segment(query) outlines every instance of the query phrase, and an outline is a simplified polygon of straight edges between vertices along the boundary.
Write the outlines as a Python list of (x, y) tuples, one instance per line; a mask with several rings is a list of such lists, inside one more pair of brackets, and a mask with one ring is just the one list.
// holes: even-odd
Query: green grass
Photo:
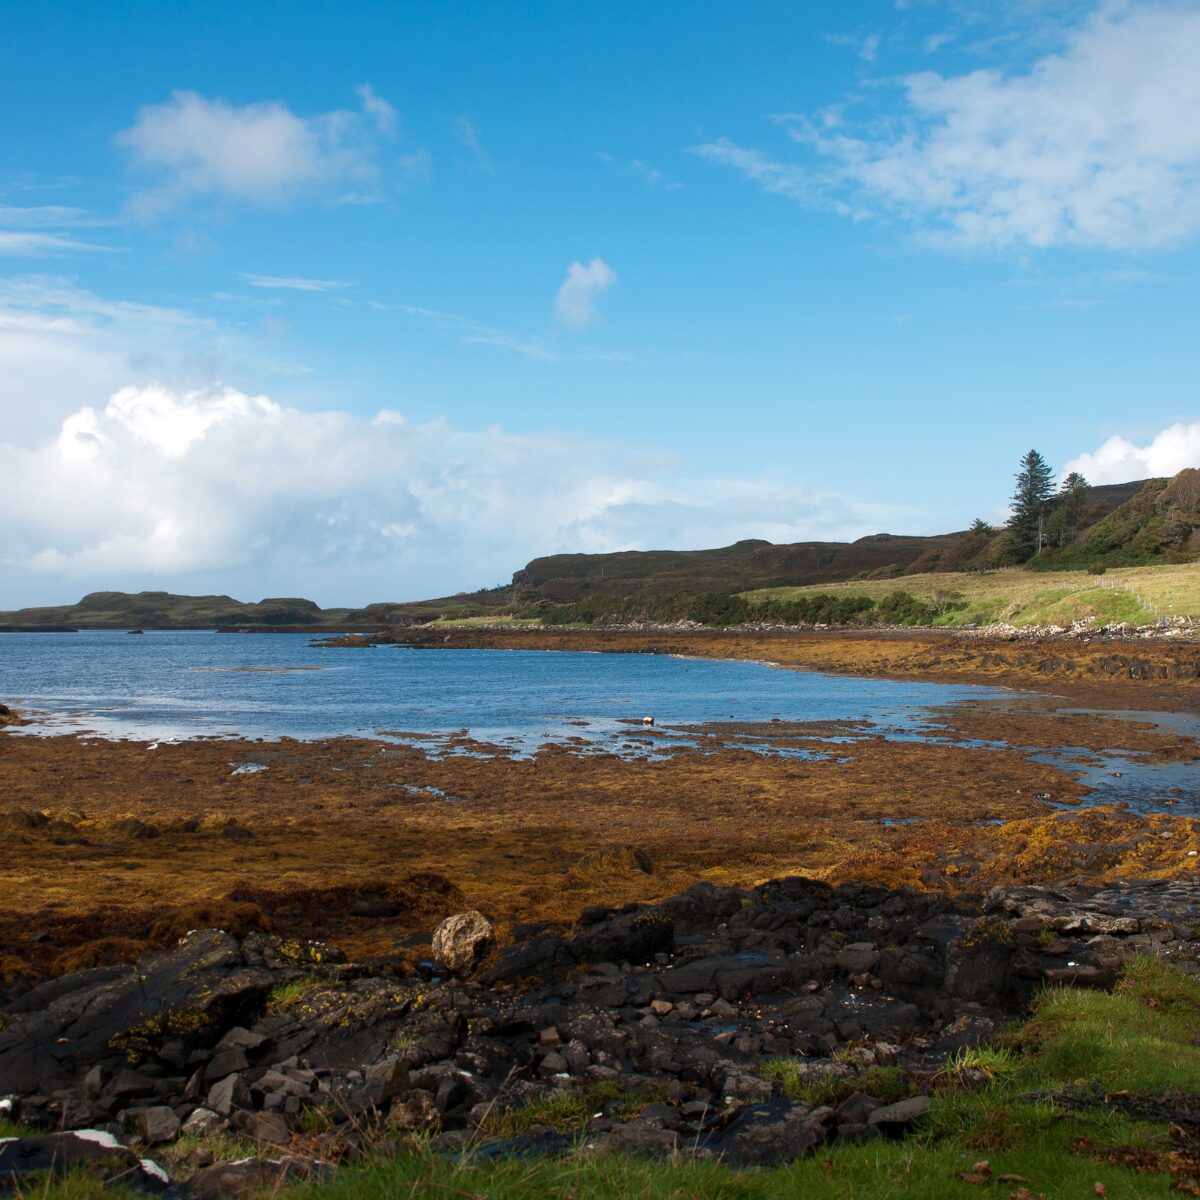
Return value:
[[(496, 1130), (510, 1136), (538, 1124), (553, 1124), (579, 1136), (579, 1149), (562, 1157), (488, 1162), (418, 1150), (404, 1151), (341, 1170), (328, 1184), (302, 1184), (271, 1193), (283, 1200), (393, 1200), (400, 1197), (485, 1197), (491, 1200), (635, 1200), (957, 1200), (1010, 1197), (1022, 1187), (1049, 1200), (1076, 1200), (1097, 1195), (1097, 1182), (1112, 1200), (1178, 1197), (1165, 1170), (1138, 1171), (1105, 1160), (1127, 1146), (1157, 1154), (1171, 1149), (1169, 1127), (1122, 1114), (1116, 1102), (1130, 1094), (1166, 1098), (1200, 1094), (1200, 983), (1157, 961), (1141, 958), (1127, 967), (1115, 993), (1053, 989), (1040, 996), (1027, 1023), (995, 1047), (960, 1052), (939, 1079), (930, 1122), (920, 1134), (898, 1141), (876, 1141), (824, 1150), (784, 1168), (740, 1172), (713, 1162), (642, 1161), (587, 1152), (586, 1121), (605, 1103), (632, 1115), (641, 1104), (603, 1089), (505, 1113)], [(897, 1070), (885, 1068), (851, 1085), (888, 1099), (897, 1098), (911, 1086)], [(104, 1193), (72, 1182), (17, 1194), (25, 1200), (90, 1200)], [(801, 1078), (785, 1059), (766, 1067), (783, 1091)], [(960, 1178), (982, 1160), (989, 1162), (993, 1182), (982, 1184)], [(969, 1066), (991, 1079), (980, 1087), (960, 1086), (958, 1079)], [(1104, 1091), (1116, 1098), (1106, 1105), (1097, 1098)], [(806, 1093), (809, 1102), (836, 1098)], [(995, 1178), (1005, 1174), (1022, 1177), (1008, 1183)]]
[(550, 1126), (565, 1134), (581, 1133), (596, 1113), (601, 1111), (620, 1120), (631, 1120), (643, 1106), (662, 1099), (664, 1090), (656, 1086), (626, 1090), (613, 1081), (602, 1081), (580, 1089), (566, 1092), (548, 1099), (508, 1109), (495, 1107), (483, 1124), (484, 1131), (494, 1136), (507, 1137), (521, 1136), (534, 1126)]
[(942, 1073), (942, 1078), (952, 1083), (962, 1083), (977, 1075), (988, 1081), (1012, 1077), (1020, 1071), (1021, 1063), (1011, 1050), (1002, 1046), (982, 1046), (978, 1047), (966, 1047), (958, 1051), (948, 1059)]
[(269, 1013), (283, 1013), (293, 1008), (321, 984), (320, 980), (311, 976), (306, 976), (275, 985), (268, 996), (267, 1009)]
[(14, 1200), (134, 1200), (134, 1193), (122, 1188), (108, 1186), (96, 1177), (83, 1172), (77, 1172), (60, 1179), (45, 1177), (31, 1180), (16, 1187), (10, 1194)]
[(427, 623), (427, 627), (450, 628), (470, 628), (500, 625), (510, 628), (538, 628), (542, 624), (538, 619), (519, 618), (509, 615), (499, 613), (493, 616), (459, 617), (448, 615)]
[(925, 601), (957, 596), (966, 602), (966, 608), (950, 610), (935, 620), (935, 624), (953, 626), (1007, 622), (1019, 626), (1035, 624), (1070, 624), (1073, 620), (1093, 617), (1097, 625), (1114, 623), (1147, 624), (1166, 616), (1200, 617), (1200, 563), (1111, 569), (1098, 577), (1082, 571), (1041, 572), (1013, 569), (986, 572), (912, 575), (897, 579), (856, 581), (791, 588), (779, 587), (742, 593), (751, 602), (774, 598), (788, 600), (814, 594), (867, 596), (878, 601), (899, 588)]
[(813, 1106), (836, 1105), (855, 1092), (868, 1092), (884, 1103), (892, 1103), (912, 1095), (912, 1090), (902, 1071), (893, 1067), (873, 1069), (861, 1075), (848, 1078), (829, 1076), (814, 1079), (804, 1073), (800, 1061), (789, 1058), (775, 1058), (763, 1063), (762, 1076), (773, 1084), (785, 1096)]

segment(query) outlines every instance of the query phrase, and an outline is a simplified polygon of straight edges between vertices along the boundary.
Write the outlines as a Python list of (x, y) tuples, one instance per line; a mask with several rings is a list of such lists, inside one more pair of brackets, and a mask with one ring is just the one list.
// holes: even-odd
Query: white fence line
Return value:
[(1113, 590), (1122, 590), (1128, 593), (1138, 604), (1143, 610), (1148, 612), (1157, 619), (1164, 615), (1157, 604), (1149, 600), (1124, 580), (1100, 578), (1097, 581), (1100, 586)]

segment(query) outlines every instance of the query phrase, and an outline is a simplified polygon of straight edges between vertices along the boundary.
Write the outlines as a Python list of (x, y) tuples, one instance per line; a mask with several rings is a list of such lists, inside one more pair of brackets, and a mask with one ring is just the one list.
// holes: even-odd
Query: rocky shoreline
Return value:
[[(715, 1158), (732, 1165), (767, 1166), (858, 1139), (903, 1137), (920, 1126), (932, 1092), (969, 1047), (986, 1042), (1047, 983), (1106, 988), (1133, 955), (1151, 955), (1200, 974), (1200, 883), (1187, 879), (1105, 887), (999, 888), (976, 899), (784, 878), (750, 889), (699, 885), (658, 904), (586, 909), (566, 935), (533, 930), (495, 950), (479, 914), (460, 914), (435, 930), (433, 959), (413, 976), (388, 959), (350, 963), (335, 947), (258, 933), (194, 932), (133, 964), (91, 968), (35, 985), (10, 985), (0, 1018), (0, 1110), (37, 1130), (98, 1130), (82, 1139), (62, 1134), (0, 1140), (0, 1187), (48, 1166), (86, 1163), (144, 1188), (203, 1198), (243, 1190), (281, 1173), (310, 1173), (419, 1134), (437, 1149), (493, 1156), (565, 1149), (581, 1138), (588, 1151)], [(149, 1159), (178, 1141), (223, 1132), (253, 1147), (241, 1162), (221, 1162), (201, 1146), (175, 1169), (183, 1182), (170, 1183)]]

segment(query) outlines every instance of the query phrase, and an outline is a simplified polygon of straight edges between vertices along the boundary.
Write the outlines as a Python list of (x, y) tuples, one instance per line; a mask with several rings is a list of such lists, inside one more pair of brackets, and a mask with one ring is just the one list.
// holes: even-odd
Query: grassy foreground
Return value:
[(751, 602), (769, 599), (791, 600), (815, 594), (866, 596), (878, 601), (899, 589), (925, 601), (965, 600), (965, 607), (949, 609), (934, 624), (952, 626), (1006, 622), (1019, 626), (1047, 624), (1067, 625), (1076, 619), (1095, 618), (1097, 625), (1124, 622), (1141, 626), (1169, 616), (1200, 617), (1200, 563), (1111, 569), (1098, 577), (1081, 571), (1035, 572), (1015, 568), (988, 572), (930, 574), (812, 586), (771, 588), (742, 593)]
[[(930, 1123), (921, 1134), (899, 1141), (865, 1143), (828, 1150), (784, 1168), (739, 1172), (710, 1161), (666, 1163), (587, 1154), (586, 1136), (572, 1156), (488, 1163), (414, 1152), (377, 1156), (361, 1166), (344, 1168), (328, 1184), (297, 1184), (268, 1193), (291, 1200), (385, 1200), (414, 1196), (484, 1197), (505, 1200), (651, 1198), (655, 1200), (773, 1200), (779, 1196), (805, 1200), (949, 1200), (993, 1196), (1019, 1200), (1081, 1200), (1085, 1197), (1142, 1198), (1200, 1195), (1200, 1135), (1194, 1122), (1200, 1114), (1200, 984), (1177, 969), (1149, 959), (1131, 963), (1114, 994), (1066, 989), (1045, 992), (1025, 1025), (989, 1049), (962, 1053), (934, 1082), (938, 1094)], [(24, 1200), (89, 1200), (115, 1194), (81, 1177), (16, 1192)], [(774, 1068), (786, 1087), (786, 1069)]]

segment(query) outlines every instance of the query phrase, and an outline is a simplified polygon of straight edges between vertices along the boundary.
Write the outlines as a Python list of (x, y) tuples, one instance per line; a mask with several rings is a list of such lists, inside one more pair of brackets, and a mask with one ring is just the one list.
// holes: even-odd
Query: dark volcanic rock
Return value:
[(803, 1156), (826, 1141), (827, 1129), (821, 1120), (813, 1120), (813, 1108), (785, 1099), (776, 1099), (748, 1106), (742, 1111), (723, 1135), (712, 1143), (712, 1148), (726, 1161), (738, 1166), (767, 1166), (788, 1162)]
[(5, 1140), (0, 1139), (0, 1190), (42, 1187), (35, 1181), (48, 1175), (64, 1175), (80, 1170), (105, 1180), (118, 1180), (124, 1185), (155, 1192), (161, 1191), (168, 1181), (164, 1172), (149, 1160), (141, 1160), (109, 1134), (95, 1129)]
[(137, 965), (77, 972), (35, 988), (6, 1009), (7, 1022), (0, 1032), (0, 1092), (48, 1091), (73, 1084), (79, 1072), (99, 1061), (150, 1052), (172, 1036), (193, 1037), (220, 1028), (261, 1004), (274, 982), (270, 971), (246, 965), (239, 940), (218, 930), (191, 933), (174, 948), (146, 955)]
[[(1049, 981), (1104, 985), (1133, 953), (1153, 953), (1200, 973), (1200, 883), (1185, 881), (1111, 889), (998, 889), (983, 902), (784, 878), (751, 891), (698, 886), (657, 905), (593, 910), (571, 937), (535, 933), (507, 948), (485, 979), (401, 979), (383, 974), (378, 964), (343, 965), (337, 952), (253, 933), (240, 940), (215, 930), (190, 935), (173, 949), (147, 955), (135, 966), (86, 970), (37, 986), (0, 1012), (0, 1096), (12, 1093), (11, 1114), (25, 1122), (53, 1126), (100, 1123), (140, 1131), (148, 1142), (225, 1126), (270, 1146), (287, 1144), (312, 1106), (334, 1123), (331, 1147), (356, 1146), (365, 1127), (438, 1135), (438, 1146), (456, 1153), (477, 1142), (496, 1115), (584, 1090), (605, 1095), (585, 1134), (590, 1146), (633, 1153), (714, 1155), (744, 1165), (787, 1161), (822, 1145), (909, 1133), (924, 1116), (925, 1096), (889, 1105), (869, 1093), (872, 1068), (898, 1065), (911, 1081), (929, 1077), (958, 1049), (985, 1041)], [(848, 1096), (837, 1106), (811, 1110), (778, 1095), (764, 1063), (786, 1058), (799, 1083), (834, 1083)], [(196, 1195), (273, 1183), (280, 1165), (264, 1160), (206, 1167)], [(552, 1143), (577, 1131), (534, 1127), (528, 1139), (497, 1144), (497, 1155)], [(272, 987), (304, 978), (281, 1005), (267, 1009)], [(642, 1094), (636, 1117), (623, 1105)]]

